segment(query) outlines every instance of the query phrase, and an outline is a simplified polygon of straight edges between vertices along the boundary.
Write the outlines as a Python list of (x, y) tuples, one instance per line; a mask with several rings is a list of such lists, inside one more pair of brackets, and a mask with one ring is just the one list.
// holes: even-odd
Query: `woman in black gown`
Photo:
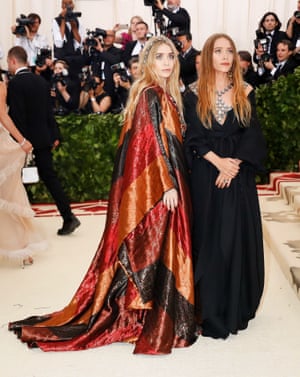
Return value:
[(264, 281), (264, 264), (261, 220), (255, 178), (256, 171), (262, 168), (262, 162), (266, 153), (265, 144), (255, 110), (253, 87), (242, 81), (236, 48), (231, 38), (225, 34), (214, 34), (205, 42), (202, 55), (197, 96), (191, 92), (185, 94), (185, 113), (188, 126), (185, 143), (185, 149), (190, 171), (190, 182), (194, 215), (193, 228), (193, 253), (195, 273), (196, 313), (202, 335), (217, 338), (225, 338), (247, 327), (249, 320), (254, 317), (263, 291)]

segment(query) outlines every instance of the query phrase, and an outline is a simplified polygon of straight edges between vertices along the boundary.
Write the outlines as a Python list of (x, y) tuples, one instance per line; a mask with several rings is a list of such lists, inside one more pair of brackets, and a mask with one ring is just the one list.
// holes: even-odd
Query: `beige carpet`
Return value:
[[(224, 341), (205, 338), (199, 338), (196, 344), (187, 349), (174, 350), (172, 354), (167, 356), (137, 356), (132, 354), (133, 348), (130, 344), (115, 344), (86, 351), (51, 353), (44, 353), (37, 349), (29, 349), (18, 341), (14, 335), (7, 331), (7, 321), (24, 318), (26, 316), (45, 313), (60, 309), (68, 302), (78, 286), (93, 256), (103, 230), (105, 215), (91, 215), (79, 208), (82, 225), (73, 235), (65, 237), (56, 237), (56, 230), (61, 226), (61, 220), (47, 207), (41, 207), (37, 220), (45, 231), (49, 240), (49, 249), (40, 255), (36, 256), (34, 264), (23, 269), (12, 263), (0, 263), (0, 300), (1, 304), (0, 319), (0, 377), (7, 377), (164, 377), (300, 377), (300, 303), (270, 250), (266, 246), (266, 287), (263, 299), (255, 320), (250, 322), (248, 329)], [(98, 210), (103, 213), (102, 203)], [(98, 213), (95, 209), (91, 213)]]
[(265, 240), (271, 248), (284, 274), (288, 280), (300, 300), (300, 173), (273, 173), (271, 175), (270, 186), (259, 188), (260, 196), (260, 200)]

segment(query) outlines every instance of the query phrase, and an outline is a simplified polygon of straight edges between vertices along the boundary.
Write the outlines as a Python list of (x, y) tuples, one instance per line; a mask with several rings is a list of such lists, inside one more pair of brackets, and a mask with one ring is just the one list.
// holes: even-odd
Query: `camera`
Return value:
[(64, 86), (68, 85), (67, 84), (66, 77), (68, 76), (67, 72), (62, 71), (62, 72), (54, 74), (53, 73), (52, 80), (52, 90), (55, 90), (56, 86), (57, 83), (59, 82)]
[(261, 46), (264, 52), (260, 57), (260, 60), (264, 62), (270, 60), (271, 57), (269, 53), (268, 54), (268, 49), (270, 41), (269, 37), (261, 30), (259, 29), (257, 30), (256, 31), (256, 38), (254, 41), (254, 45), (256, 49), (260, 47), (258, 46)]
[(73, 12), (73, 8), (69, 6), (68, 8), (67, 6), (67, 12), (66, 10), (65, 18), (66, 22), (70, 22), (75, 20), (80, 17), (81, 17), (82, 13), (80, 12)]
[(46, 59), (51, 59), (52, 57), (52, 52), (51, 48), (42, 48), (38, 49), (36, 60), (36, 64), (38, 67), (42, 67), (45, 63)]
[[(156, 2), (156, 0), (144, 0), (144, 5), (147, 6), (154, 6)], [(163, 4), (164, 2), (164, 0), (160, 2)]]
[(115, 64), (110, 67), (113, 73), (117, 73), (119, 74), (122, 81), (127, 82), (128, 82), (130, 78), (127, 72), (127, 70), (126, 66), (124, 62), (120, 62), (120, 63)]
[(21, 14), (19, 18), (16, 19), (16, 21), (17, 25), (15, 31), (12, 33), (16, 35), (26, 36), (26, 30), (25, 26), (29, 26), (34, 24), (34, 22), (32, 19), (28, 18), (23, 14)]
[(106, 31), (105, 30), (100, 28), (96, 28), (95, 30), (87, 30), (87, 37), (85, 40), (84, 44), (88, 49), (88, 53), (89, 55), (93, 55), (96, 51), (95, 47), (97, 46), (97, 40), (95, 39), (99, 39), (102, 46), (103, 46), (103, 37), (104, 39), (107, 35)]
[(173, 43), (178, 52), (181, 52), (183, 46), (181, 41), (177, 40), (177, 36), (180, 31), (178, 27), (175, 27), (167, 29), (166, 34), (166, 35)]
[(96, 38), (105, 38), (107, 35), (106, 30), (99, 28), (95, 28), (95, 30), (87, 30), (87, 38), (90, 42)]
[(97, 35), (95, 31), (87, 30), (87, 36), (83, 44), (89, 48), (98, 46), (97, 45), (97, 43), (96, 39)]
[(89, 68), (84, 68), (86, 67), (82, 68), (82, 71), (78, 76), (82, 84), (82, 90), (86, 92), (87, 92), (92, 89), (96, 89), (99, 84), (100, 83), (96, 81), (91, 72)]
[(300, 11), (295, 11), (294, 14), (295, 18), (299, 19), (300, 17)]

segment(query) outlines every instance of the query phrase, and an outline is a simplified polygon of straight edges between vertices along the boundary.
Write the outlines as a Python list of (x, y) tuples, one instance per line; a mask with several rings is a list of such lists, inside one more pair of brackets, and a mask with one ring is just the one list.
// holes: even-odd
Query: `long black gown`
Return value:
[[(192, 236), (195, 277), (196, 313), (202, 329), (202, 335), (217, 338), (226, 338), (230, 333), (234, 334), (247, 327), (248, 321), (254, 317), (262, 295), (264, 283), (264, 262), (261, 220), (255, 178), (256, 171), (261, 168), (266, 152), (265, 143), (255, 111), (255, 100), (253, 92), (249, 94), (249, 99), (252, 105), (252, 116), (250, 126), (246, 128), (240, 125), (232, 110), (227, 113), (226, 119), (223, 126), (213, 119), (212, 129), (208, 130), (201, 123), (196, 112), (196, 96), (190, 92), (185, 99), (185, 113), (187, 125), (187, 131), (185, 143), (185, 149), (190, 171), (190, 184), (194, 217)], [(223, 157), (237, 158), (243, 161), (240, 166), (240, 170), (236, 178), (232, 180), (228, 188), (220, 189), (215, 186), (218, 171), (215, 166), (203, 158), (208, 151), (212, 151)]]

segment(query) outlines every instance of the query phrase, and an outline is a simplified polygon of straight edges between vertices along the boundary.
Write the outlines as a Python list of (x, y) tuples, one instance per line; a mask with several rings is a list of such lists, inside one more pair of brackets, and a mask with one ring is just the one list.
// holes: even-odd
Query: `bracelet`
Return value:
[(26, 138), (23, 138), (22, 142), (18, 144), (21, 146), (22, 148), (26, 142)]
[(96, 100), (96, 98), (95, 97), (92, 97), (91, 96), (90, 101), (95, 102)]

